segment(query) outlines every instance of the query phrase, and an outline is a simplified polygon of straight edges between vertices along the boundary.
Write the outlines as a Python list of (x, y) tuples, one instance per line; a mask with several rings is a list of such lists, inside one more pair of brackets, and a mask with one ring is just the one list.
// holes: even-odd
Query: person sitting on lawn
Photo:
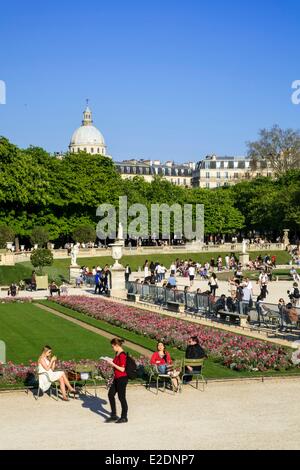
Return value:
[(53, 295), (53, 293), (57, 293), (59, 297), (60, 295), (60, 290), (57, 285), (54, 281), (52, 281), (49, 287), (50, 293), (51, 298)]
[(155, 365), (159, 374), (165, 375), (169, 375), (172, 379), (173, 386), (175, 391), (179, 391), (179, 372), (173, 370), (172, 365), (172, 360), (170, 355), (166, 349), (166, 345), (162, 342), (158, 342), (157, 347), (157, 352), (153, 353), (150, 361), (151, 365)]
[[(187, 359), (203, 359), (207, 357), (207, 355), (205, 351), (200, 344), (199, 340), (197, 336), (191, 336), (188, 340), (188, 345), (186, 350), (185, 357)], [(193, 374), (201, 373), (201, 366), (197, 367), (193, 367), (187, 366), (185, 372), (185, 373), (189, 373), (192, 375), (188, 375), (184, 377), (184, 382), (189, 382), (193, 379)]]
[(55, 371), (57, 358), (56, 356), (52, 356), (52, 348), (46, 344), (43, 349), (38, 361), (39, 386), (43, 392), (45, 392), (50, 389), (52, 383), (58, 381), (60, 384), (60, 388), (64, 401), (68, 401), (66, 391), (66, 387), (71, 393), (76, 393), (76, 391), (71, 385), (64, 371)]

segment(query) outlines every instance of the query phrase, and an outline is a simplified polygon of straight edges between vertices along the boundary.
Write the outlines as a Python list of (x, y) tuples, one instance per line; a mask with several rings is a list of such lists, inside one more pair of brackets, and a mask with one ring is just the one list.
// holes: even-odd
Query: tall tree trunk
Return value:
[(20, 248), (19, 239), (19, 237), (15, 237), (15, 251), (18, 252), (19, 252)]

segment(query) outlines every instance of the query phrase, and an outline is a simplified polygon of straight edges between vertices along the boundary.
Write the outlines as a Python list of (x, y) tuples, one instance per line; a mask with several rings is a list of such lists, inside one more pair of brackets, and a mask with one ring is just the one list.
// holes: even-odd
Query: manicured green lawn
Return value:
[[(29, 360), (37, 360), (44, 345), (49, 344), (58, 358), (64, 360), (97, 359), (101, 356), (112, 356), (112, 349), (109, 340), (86, 330), (63, 319), (58, 318), (52, 314), (42, 310), (34, 304), (27, 304), (13, 304), (12, 305), (0, 304), (0, 339), (6, 342), (7, 350), (7, 361), (28, 364)], [(136, 356), (137, 352), (129, 351)]]
[[(225, 253), (178, 253), (174, 252), (173, 254), (166, 254), (140, 255), (124, 256), (122, 259), (122, 265), (130, 264), (132, 270), (136, 271), (143, 266), (145, 260), (159, 261), (164, 264), (169, 269), (170, 265), (176, 258), (185, 259), (191, 259), (203, 264), (208, 261), (213, 257), (215, 260), (221, 255), (224, 261)], [(0, 267), (0, 285), (8, 285), (12, 282), (18, 282), (26, 278), (30, 278), (33, 268), (30, 262), (24, 262), (12, 267)], [(45, 273), (49, 275), (49, 281), (54, 280), (60, 284), (65, 280), (69, 281), (69, 274), (70, 258), (55, 260), (53, 266), (44, 268)], [(86, 258), (78, 258), (78, 264), (91, 267), (98, 265), (103, 266), (106, 264), (113, 265), (113, 259), (109, 256), (104, 257)], [(260, 254), (263, 256), (268, 254), (277, 256), (277, 264), (288, 264), (290, 257), (288, 253), (284, 251), (268, 252), (263, 251), (259, 253), (251, 253), (250, 258), (254, 259)]]

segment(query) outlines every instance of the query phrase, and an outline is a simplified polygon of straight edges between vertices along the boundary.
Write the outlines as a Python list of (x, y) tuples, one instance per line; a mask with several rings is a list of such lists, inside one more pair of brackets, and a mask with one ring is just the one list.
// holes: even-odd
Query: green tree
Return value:
[(43, 248), (33, 250), (30, 259), (33, 266), (38, 269), (38, 270), (42, 275), (43, 269), (43, 267), (48, 266), (52, 266), (53, 262), (53, 256), (51, 250)]
[(14, 230), (10, 227), (5, 225), (1, 225), (0, 228), (0, 248), (6, 248), (6, 242), (13, 242), (15, 234)]
[(96, 231), (94, 227), (90, 225), (81, 225), (77, 227), (76, 227), (74, 231), (73, 232), (72, 237), (75, 242), (83, 243), (94, 242), (96, 238)]
[(46, 228), (37, 226), (32, 229), (30, 237), (30, 242), (31, 240), (32, 245), (38, 244), (41, 248), (45, 246), (50, 239), (48, 230)]

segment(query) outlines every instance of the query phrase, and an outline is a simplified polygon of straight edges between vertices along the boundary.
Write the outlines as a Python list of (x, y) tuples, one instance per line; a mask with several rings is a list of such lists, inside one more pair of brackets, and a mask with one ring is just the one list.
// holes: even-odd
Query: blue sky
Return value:
[(52, 152), (67, 149), (72, 132), (80, 125), (86, 97), (90, 99), (95, 124), (103, 133), (110, 153), (115, 160), (131, 157), (181, 161), (198, 160), (208, 153), (243, 155), (246, 151), (245, 141), (256, 139), (258, 129), (278, 123), (282, 127), (300, 128), (300, 107), (291, 103), (291, 83), (300, 77), (299, 54), (300, 35), (299, 28), (300, 3), (293, 0), (229, 0), (209, 2), (198, 0), (110, 0), (68, 1), (9, 1), (0, 5), (0, 79), (5, 81), (7, 88), (7, 104), (0, 106), (0, 133), (22, 147), (33, 145), (41, 146)]

